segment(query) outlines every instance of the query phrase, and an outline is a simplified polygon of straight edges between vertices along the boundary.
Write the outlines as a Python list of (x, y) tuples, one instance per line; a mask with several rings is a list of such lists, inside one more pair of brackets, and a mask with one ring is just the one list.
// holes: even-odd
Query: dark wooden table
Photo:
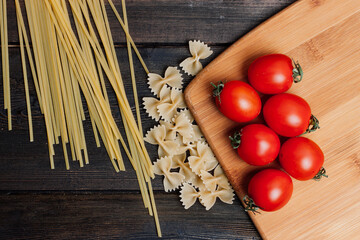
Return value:
[[(14, 5), (14, 1), (8, 0), (8, 14), (11, 90), (13, 130), (8, 132), (6, 114), (3, 108), (2, 80), (0, 87), (0, 239), (151, 239), (157, 236), (153, 219), (149, 216), (143, 206), (135, 174), (128, 162), (126, 172), (115, 173), (104, 148), (96, 148), (89, 119), (85, 123), (85, 127), (90, 160), (90, 164), (80, 169), (76, 163), (72, 163), (70, 171), (65, 170), (61, 146), (56, 146), (55, 170), (50, 170), (46, 137), (43, 117), (40, 113), (33, 85), (30, 85), (31, 97), (34, 119), (35, 142), (29, 142), (23, 81)], [(188, 40), (198, 39), (208, 43), (214, 51), (213, 55), (205, 61), (205, 65), (234, 42), (259, 24), (295, 1), (289, 0), (198, 1), (164, 0), (160, 1), (139, 0), (127, 2), (130, 32), (151, 72), (162, 74), (167, 66), (176, 66), (189, 55)], [(218, 201), (209, 212), (198, 203), (186, 211), (181, 204), (178, 192), (165, 193), (162, 186), (162, 177), (157, 177), (153, 182), (155, 195), (164, 239), (260, 239), (259, 234), (237, 198), (232, 206)], [(124, 35), (108, 6), (111, 25), (118, 55), (130, 101), (133, 102), (131, 90)], [(146, 75), (137, 60), (135, 66), (140, 98), (152, 95), (147, 86)], [(144, 131), (149, 130), (155, 123), (141, 110)], [(156, 146), (147, 145), (152, 160), (156, 160)], [(115, 4), (121, 11), (121, 0), (116, 0)], [(191, 77), (186, 77), (185, 85), (191, 81)], [(115, 104), (114, 95), (109, 100)], [(120, 115), (116, 116), (120, 127)]]

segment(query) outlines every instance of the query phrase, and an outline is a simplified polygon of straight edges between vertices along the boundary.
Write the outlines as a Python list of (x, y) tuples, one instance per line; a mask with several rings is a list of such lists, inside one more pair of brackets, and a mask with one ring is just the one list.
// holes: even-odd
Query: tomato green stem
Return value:
[(296, 62), (292, 58), (293, 63), (295, 67), (293, 69), (293, 79), (294, 83), (297, 83), (301, 81), (303, 77), (303, 73), (304, 74), (301, 66), (298, 61)]
[(220, 95), (224, 87), (224, 83), (221, 81), (219, 81), (216, 86), (215, 84), (211, 82), (210, 84), (214, 87), (213, 93), (213, 97), (218, 97), (219, 101), (220, 104), (221, 102), (221, 100)]
[(250, 211), (254, 213), (255, 214), (257, 213), (262, 214), (258, 211), (257, 210), (261, 209), (260, 207), (255, 204), (252, 198), (251, 198), (247, 195), (245, 195), (243, 199), (243, 201), (245, 205), (245, 210), (246, 212)]
[(315, 181), (319, 181), (323, 178), (321, 177), (324, 177), (328, 178), (328, 175), (326, 175), (326, 171), (324, 167), (322, 167), (319, 171), (313, 178)]
[(229, 136), (230, 141), (231, 139), (231, 144), (233, 148), (233, 149), (237, 149), (240, 145), (241, 141), (241, 138), (242, 134), (241, 133), (237, 131), (238, 132), (235, 132), (233, 136)]
[(319, 121), (312, 113), (311, 116), (308, 128), (307, 129), (305, 132), (306, 133), (310, 133), (316, 131), (318, 129), (320, 129), (319, 122)]

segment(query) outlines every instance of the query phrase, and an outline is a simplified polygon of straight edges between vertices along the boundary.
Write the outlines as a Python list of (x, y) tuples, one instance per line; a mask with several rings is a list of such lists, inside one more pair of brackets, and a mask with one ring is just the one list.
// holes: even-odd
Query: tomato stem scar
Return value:
[(214, 87), (213, 93), (213, 97), (218, 97), (219, 101), (220, 104), (221, 102), (221, 100), (220, 95), (224, 87), (224, 83), (221, 81), (219, 81), (216, 86), (215, 84), (211, 82), (210, 84)]
[(246, 212), (250, 211), (254, 213), (255, 214), (257, 213), (262, 214), (258, 211), (257, 210), (261, 209), (260, 207), (255, 204), (252, 198), (251, 198), (247, 195), (245, 195), (243, 199), (243, 201), (245, 205), (245, 210)]
[(296, 63), (294, 59), (292, 59), (293, 63), (295, 67), (293, 69), (293, 79), (294, 83), (297, 83), (301, 81), (303, 77), (303, 73), (304, 74), (301, 66), (297, 60)]
[(323, 178), (321, 177), (324, 177), (328, 178), (328, 175), (326, 175), (326, 171), (324, 167), (322, 167), (319, 171), (313, 178), (315, 181), (319, 181)]

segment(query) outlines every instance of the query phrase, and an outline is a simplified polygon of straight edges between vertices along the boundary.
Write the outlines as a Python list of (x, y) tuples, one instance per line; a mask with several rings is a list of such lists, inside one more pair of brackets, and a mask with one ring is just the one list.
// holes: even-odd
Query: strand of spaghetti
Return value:
[[(57, 10), (59, 9), (53, 8)], [(95, 52), (96, 54), (96, 50), (95, 48)], [(48, 5), (48, 7), (49, 7), (49, 6)], [(61, 20), (61, 19), (60, 18), (60, 20)], [(99, 57), (99, 56), (98, 55), (98, 57)], [(106, 68), (105, 69), (106, 71)]]
[[(27, 72), (25, 56), (23, 34), (22, 30), (19, 23), (18, 26), (18, 30), (20, 45), (20, 49), (22, 65), (23, 75), (24, 81), (25, 95), (27, 108), (28, 120), (29, 130), (29, 134), (30, 142), (32, 142), (34, 141), (33, 132), (32, 115), (31, 110), (30, 100), (28, 83)], [(18, 10), (17, 13), (17, 21), (20, 22)], [(15, 4), (19, 4), (18, 1), (19, 0), (15, 0)]]
[[(78, 31), (79, 36), (83, 47), (84, 50), (85, 48), (85, 53), (87, 54), (88, 58), (91, 62), (92, 68), (95, 69), (94, 63), (89, 44), (85, 39), (81, 30), (79, 26), (78, 21), (79, 20), (75, 19), (76, 28)], [(90, 116), (94, 135), (97, 147), (100, 147), (100, 143), (98, 134), (97, 129), (94, 123), (92, 116)], [(104, 93), (103, 78), (102, 74), (100, 71), (98, 63), (97, 65), (98, 69), (98, 73), (103, 89), (105, 99), (108, 104), (108, 97), (106, 91)]]
[(33, 57), (30, 48), (30, 46), (23, 18), (21, 10), (19, 1), (17, 0), (15, 0), (16, 11), (18, 20), (18, 27), (19, 25), (21, 29), (23, 34), (23, 38), (25, 42), (25, 45), (29, 62), (30, 67), (32, 74), (34, 84), (41, 111), (42, 114), (43, 112), (42, 102), (41, 99), (41, 95), (40, 93), (38, 80), (35, 68), (34, 63)]
[(115, 6), (114, 5), (112, 0), (108, 0), (109, 3), (114, 13), (123, 29), (131, 44), (136, 54), (144, 69), (147, 74), (149, 74), (149, 71), (135, 44), (127, 30), (126, 31), (125, 25), (122, 20)]
[[(90, 42), (94, 48), (95, 54), (98, 54), (102, 60), (101, 62), (106, 65), (107, 69), (108, 67), (114, 79), (111, 81), (114, 89), (118, 97), (121, 96), (121, 100), (126, 107), (131, 108), (127, 101), (125, 92), (123, 88), (118, 84), (122, 84), (122, 80), (121, 76), (120, 71), (121, 70), (117, 71), (119, 64), (116, 64), (117, 60), (116, 56), (113, 53), (110, 48), (109, 43), (110, 36), (107, 36), (107, 33), (103, 29), (101, 23), (104, 23), (101, 21), (94, 21), (97, 28), (99, 32), (100, 39), (101, 39), (105, 50), (106, 58), (102, 52), (99, 41), (98, 40), (91, 25), (90, 17), (86, 16), (85, 18), (89, 28), (90, 32), (84, 31), (88, 37), (91, 36)], [(97, 15), (93, 5), (90, 1), (86, 1), (88, 2), (90, 11), (96, 20)], [(83, 5), (79, 4), (84, 12), (85, 4)], [(75, 14), (77, 18), (79, 14)], [(119, 94), (120, 91), (120, 95)]]
[[(117, 158), (119, 166), (120, 166), (121, 170), (124, 170), (125, 168), (121, 154), (117, 156)], [(86, 6), (86, 4), (83, 9), (83, 14), (85, 17), (86, 19), (86, 15), (88, 18), (88, 12)], [(75, 0), (72, 10), (75, 11), (75, 10), (79, 11), (78, 5), (76, 5), (76, 1)], [(83, 35), (83, 32), (81, 30), (78, 30), (79, 34), (82, 38)], [(80, 19), (75, 18), (76, 22), (77, 23), (79, 23), (76, 21), (79, 21), (83, 23), (82, 18)], [(85, 46), (83, 47), (88, 47), (88, 42), (84, 41), (87, 43), (83, 45)], [(90, 49), (85, 49), (89, 52), (90, 52)], [(115, 142), (116, 145), (119, 143)], [(94, 36), (95, 36), (95, 34), (91, 34)], [(78, 26), (77, 24), (77, 28), (79, 29)], [(94, 69), (96, 68), (94, 67), (93, 67)], [(107, 101), (106, 101), (107, 103), (109, 102)], [(121, 153), (120, 150), (119, 153)], [(92, 64), (93, 66), (93, 61)], [(104, 86), (103, 84), (102, 86)], [(106, 90), (105, 93), (106, 94)], [(108, 95), (104, 95), (106, 96)], [(91, 57), (92, 59), (92, 56)]]
[[(97, 23), (98, 23), (97, 26), (99, 34), (100, 35), (105, 35), (107, 34), (103, 31), (104, 26), (100, 25), (100, 24), (104, 22), (99, 19), (100, 15), (99, 12), (96, 12), (96, 8), (93, 1), (92, 3), (88, 1), (89, 8), (93, 16), (94, 21)], [(123, 109), (120, 108), (121, 115), (123, 119), (124, 127), (126, 131), (127, 139), (128, 137), (128, 142), (130, 147), (131, 155), (134, 156), (134, 151), (132, 147), (132, 141), (129, 139), (133, 136), (130, 134), (129, 135), (128, 127), (124, 118), (123, 113)], [(82, 9), (84, 13), (86, 10), (86, 14), (88, 20), (89, 19), (89, 15), (87, 15), (87, 8), (83, 5)], [(107, 46), (108, 41), (103, 41), (104, 47), (106, 49), (108, 48), (108, 44)], [(97, 41), (96, 35), (94, 34), (91, 34), (94, 41)], [(132, 164), (135, 169), (136, 169), (136, 167), (132, 161), (131, 162)], [(121, 69), (117, 68), (118, 71), (121, 71), (119, 70)], [(95, 32), (93, 31), (91, 31), (91, 33)], [(106, 40), (106, 38), (104, 39), (103, 37), (103, 40)]]
[[(114, 48), (111, 48), (111, 42), (112, 39), (106, 31), (105, 33), (105, 26), (103, 25), (104, 21), (104, 16), (103, 16), (97, 1), (87, 1), (88, 4), (94, 20), (94, 21), (99, 24), (96, 25), (100, 36), (105, 36), (107, 37), (103, 37), (103, 41), (104, 47), (106, 50), (110, 48), (112, 49), (111, 54), (112, 52), (112, 57), (117, 63), (117, 60)], [(132, 157), (134, 158), (136, 152), (132, 138), (132, 135), (130, 131), (127, 123), (123, 113), (124, 111), (120, 106), (120, 110), (124, 125)], [(117, 64), (115, 64), (116, 68), (115, 71), (117, 71), (119, 76), (121, 76), (120, 73), (120, 69)], [(95, 43), (97, 40), (96, 35), (92, 34), (91, 34), (94, 41)], [(121, 78), (120, 79), (119, 88), (123, 87)], [(131, 162), (135, 170), (137, 169), (136, 166), (132, 160)], [(108, 59), (109, 57), (109, 51), (107, 51), (108, 54)], [(111, 61), (111, 59), (108, 60)], [(91, 33), (93, 32), (92, 30)]]
[(100, 16), (102, 16), (102, 20), (104, 21), (105, 27), (103, 27), (107, 30), (106, 32), (108, 36), (110, 46), (112, 46), (111, 49), (113, 53), (114, 60), (116, 64), (115, 66), (120, 74), (120, 69), (119, 64), (117, 60), (117, 56), (115, 50), (114, 44), (110, 28), (110, 26), (104, 3), (104, 1), (93, 1), (97, 3), (97, 8)]
[(157, 232), (159, 237), (163, 237), (162, 236), (159, 220), (156, 206), (155, 201), (155, 200), (152, 187), (151, 181), (148, 181), (148, 187), (150, 195), (151, 202), (153, 210), (155, 222), (157, 230)]
[[(0, 17), (0, 34), (1, 44), (2, 62), (2, 66), (3, 72), (5, 68), (5, 57), (4, 50), (5, 52), (4, 33), (4, 27), (3, 8), (3, 0), (1, 0), (0, 5), (0, 12), (1, 16)], [(6, 78), (4, 73), (3, 74), (3, 87), (4, 105), (4, 109), (7, 109), (7, 100), (6, 93), (7, 95), (6, 82)]]
[(9, 67), (9, 63), (8, 42), (8, 36), (7, 15), (7, 9), (6, 0), (3, 0), (3, 6), (2, 10), (3, 10), (2, 14), (3, 18), (3, 42), (3, 57), (4, 55), (3, 62), (4, 60), (3, 67), (3, 72), (4, 86), (6, 86), (6, 94), (3, 95), (6, 99), (5, 103), (7, 104), (8, 122), (8, 130), (12, 130), (12, 126), (11, 107), (11, 99), (10, 84)]
[[(46, 78), (42, 79), (44, 87), (45, 94), (47, 97), (47, 101), (49, 112), (51, 117), (50, 118), (53, 130), (54, 136), (55, 144), (59, 144), (60, 130), (59, 118), (57, 116), (59, 111), (57, 103), (56, 105), (57, 98), (52, 96), (57, 93), (54, 89), (54, 84), (50, 84), (50, 80), (56, 75), (54, 72), (54, 62), (52, 59), (52, 50), (53, 48), (49, 40), (50, 36), (50, 24), (46, 18), (46, 13), (43, 9), (42, 2), (38, 0), (34, 0), (33, 3), (34, 4), (33, 9), (35, 18), (37, 22), (37, 26), (39, 29), (39, 42), (41, 47), (37, 48), (41, 51), (41, 55), (44, 59), (48, 59), (45, 61), (44, 68)], [(54, 151), (52, 155), (56, 155)]]
[[(1, 61), (2, 66), (2, 70), (4, 71), (6, 67), (5, 64), (5, 47), (4, 30), (3, 5), (3, 0), (1, 0), (0, 3), (0, 33), (1, 47), (2, 63)], [(5, 73), (2, 74), (3, 87), (3, 91), (4, 109), (6, 110), (8, 105), (7, 102), (7, 95), (6, 97), (7, 92), (6, 79)]]
[[(80, 48), (75, 36), (73, 34), (71, 30), (71, 26), (66, 25), (63, 20), (63, 16), (62, 18), (63, 13), (61, 9), (57, 8), (56, 2), (52, 1), (50, 3), (55, 4), (53, 9), (50, 5), (49, 4), (48, 0), (45, 1), (47, 7), (48, 7), (49, 11), (54, 10), (54, 12), (59, 17), (55, 17), (55, 15), (51, 12), (54, 21), (59, 21), (60, 25), (57, 26), (69, 37), (66, 39), (71, 39), (69, 43), (74, 51), (73, 52), (77, 61), (76, 60), (74, 64), (79, 63), (79, 68), (83, 73), (86, 78), (90, 80), (93, 76), (89, 76), (88, 66), (83, 62), (83, 58), (80, 54), (79, 50)], [(104, 99), (99, 96), (99, 97), (96, 98), (99, 100), (97, 105), (96, 105), (100, 112), (101, 110), (105, 112), (104, 117), (108, 119), (108, 123), (115, 133), (118, 139), (120, 134), (115, 124), (113, 119), (110, 119), (111, 114), (110, 109), (106, 108)], [(96, 91), (100, 90), (95, 87), (94, 90)]]
[(101, 66), (98, 60), (99, 59), (96, 59), (96, 63), (98, 71), (99, 76), (102, 89), (103, 93), (104, 96), (107, 103), (109, 103), (109, 99), (108, 94), (106, 88), (106, 86), (102, 70)]
[[(160, 228), (158, 219), (156, 219), (155, 222), (156, 222), (159, 236), (161, 236)], [(137, 162), (139, 171), (137, 172), (142, 173), (143, 173), (143, 172), (140, 167), (139, 165), (142, 164), (137, 161), (135, 162)], [(149, 214), (152, 215), (152, 211), (150, 205), (149, 208)], [(129, 59), (130, 64), (131, 64), (131, 60)], [(155, 217), (157, 218), (157, 213)], [(144, 196), (148, 196), (147, 194)], [(144, 202), (145, 203), (146, 203), (145, 199)], [(137, 155), (137, 153), (134, 154)], [(137, 157), (136, 160), (138, 159)], [(146, 177), (147, 178), (148, 180), (148, 177)], [(144, 175), (146, 176), (146, 174)]]
[(54, 169), (53, 155), (54, 151), (53, 144), (54, 138), (52, 126), (50, 120), (49, 111), (45, 91), (44, 93), (44, 88), (42, 79), (45, 79), (44, 66), (45, 66), (44, 62), (44, 58), (40, 58), (40, 52), (38, 49), (39, 44), (38, 39), (39, 31), (36, 24), (34, 24), (35, 19), (34, 18), (35, 14), (33, 12), (31, 2), (29, 5), (29, 1), (25, 1), (26, 10), (28, 18), (30, 33), (33, 45), (34, 55), (35, 62), (38, 75), (39, 85), (39, 90), (43, 93), (41, 99), (41, 103), (43, 107), (43, 112), (45, 117), (45, 121), (48, 143), (51, 169)]
[[(81, 99), (81, 97), (78, 84), (77, 85), (74, 81), (73, 86), (76, 106), (77, 106), (76, 108), (80, 110), (81, 114), (81, 119), (84, 120), (85, 120), (85, 116)], [(69, 15), (67, 8), (66, 2), (65, 0), (61, 0), (61, 5), (62, 8), (65, 13), (65, 17), (64, 19), (68, 22), (66, 23), (70, 24), (70, 20)], [(72, 81), (74, 79), (74, 75), (71, 68), (69, 68), (70, 74), (72, 77), (71, 76)], [(82, 127), (82, 124), (81, 125)]]
[[(95, 69), (95, 64), (93, 60), (93, 56), (92, 56), (89, 44), (86, 42), (84, 37), (81, 31), (78, 31), (79, 38), (85, 55), (87, 56), (88, 63), (90, 64), (91, 68), (91, 69)], [(84, 148), (85, 159), (85, 163), (89, 163), (87, 154), (86, 145), (85, 139), (84, 132), (83, 128), (81, 128), (82, 143), (82, 147)], [(96, 129), (97, 128), (93, 126), (93, 130), (95, 138), (95, 139), (99, 137), (96, 135), (98, 134)], [(79, 29), (78, 23), (78, 19), (75, 19), (75, 24), (77, 29)], [(99, 143), (98, 139), (97, 140), (97, 145), (99, 145)], [(93, 121), (92, 117), (91, 115), (91, 120), (93, 124)], [(96, 74), (95, 70), (93, 74)]]
[[(110, 153), (113, 151), (108, 149), (110, 148), (106, 146), (108, 146), (106, 142), (105, 137), (103, 137), (104, 141), (104, 145), (105, 145), (108, 151), (109, 155), (113, 155), (113, 156), (115, 155)], [(92, 108), (90, 107), (89, 107), (89, 108), (90, 113)], [(118, 171), (119, 171), (116, 166), (115, 170)], [(68, 92), (73, 92), (71, 90)], [(60, 35), (59, 38), (61, 39)], [(76, 73), (78, 73), (77, 70)], [(89, 114), (92, 115), (94, 114)], [(77, 78), (79, 78), (78, 76)], [(71, 103), (70, 105), (72, 105)], [(79, 116), (80, 118), (80, 115)]]
[(139, 186), (140, 188), (143, 201), (145, 207), (149, 209), (149, 213), (151, 216), (152, 212), (151, 206), (150, 202), (149, 197), (147, 193), (147, 187), (145, 182), (144, 179), (143, 173), (140, 166), (138, 153), (133, 142), (134, 141), (133, 138), (131, 138), (129, 143), (131, 147), (131, 149), (133, 153), (134, 160), (134, 164), (136, 167), (136, 172), (135, 170), (138, 180)]
[[(70, 75), (70, 79), (73, 85), (73, 95), (74, 93), (76, 107), (80, 113), (80, 119), (82, 120), (86, 120), (85, 115), (83, 107), (82, 99), (81, 98), (79, 85), (75, 77), (75, 75), (72, 68), (70, 66), (69, 71)], [(69, 66), (69, 63), (68, 64)]]
[[(71, 94), (68, 94), (67, 88), (68, 89), (70, 75), (68, 67), (68, 64), (66, 60), (64, 50), (61, 44), (59, 44), (59, 51), (61, 62), (62, 67), (61, 67), (63, 74), (63, 81), (60, 82), (61, 92), (61, 93), (63, 97), (64, 105), (68, 107), (64, 108), (66, 118), (67, 128), (67, 129), (69, 133), (69, 137), (68, 138), (71, 149), (72, 156), (73, 160), (76, 160), (75, 154), (74, 143), (73, 144), (74, 138), (74, 129), (76, 125), (75, 120), (73, 123), (72, 119), (72, 115), (77, 111), (73, 110), (74, 108), (74, 103)], [(66, 143), (67, 142), (63, 141), (63, 152), (64, 152), (66, 168), (69, 169), (70, 167), (69, 168), (68, 154), (66, 148)], [(56, 36), (59, 42), (58, 36)]]
[(55, 96), (56, 101), (57, 101), (56, 105), (58, 106), (58, 114), (59, 120), (61, 124), (58, 125), (60, 125), (61, 137), (65, 140), (63, 141), (68, 142), (68, 137), (65, 119), (64, 110), (64, 106), (63, 101), (64, 97), (61, 93), (61, 84), (64, 80), (63, 71), (61, 63), (60, 64), (59, 48), (56, 35), (55, 34), (55, 30), (53, 26), (51, 25), (50, 16), (49, 17), (47, 13), (46, 18), (46, 19), (49, 23), (49, 29), (50, 27), (49, 35), (50, 35), (49, 39), (53, 46), (52, 49), (53, 67), (54, 69), (53, 78), (55, 81), (54, 90), (56, 91), (51, 95)]
[(73, 160), (76, 160), (74, 145), (80, 145), (74, 142), (78, 138), (75, 138), (76, 130), (83, 127), (82, 124), (80, 111), (76, 103), (75, 91), (72, 85), (72, 79), (70, 70), (63, 45), (60, 41), (58, 34), (57, 36), (59, 44), (59, 49), (61, 60), (63, 72), (64, 80), (62, 85), (61, 83), (62, 93), (64, 100), (64, 105), (66, 106), (65, 111), (67, 125), (68, 131), (71, 136), (69, 138), (69, 142), (71, 147), (72, 155)]
[[(110, 80), (112, 76), (107, 71), (109, 70), (106, 65), (102, 63), (102, 60), (104, 59), (99, 58), (101, 62), (103, 65), (104, 69), (106, 72), (109, 78)], [(91, 39), (88, 34), (87, 35), (89, 39), (89, 40), (92, 44), (93, 45), (93, 43), (91, 41)], [(95, 46), (93, 49), (94, 49), (95, 53), (97, 53)], [(125, 111), (126, 115), (130, 115), (128, 114), (130, 113), (126, 112)], [(122, 104), (121, 100), (120, 102), (120, 106)], [(148, 161), (150, 162), (150, 160), (148, 157)], [(99, 57), (99, 54), (96, 56)], [(138, 135), (140, 135), (139, 133)], [(115, 90), (116, 92), (116, 89)], [(150, 164), (151, 166), (151, 163)]]
[[(88, 105), (90, 106), (91, 109), (92, 103), (92, 99), (88, 97), (90, 96), (87, 94), (92, 94), (88, 92), (85, 85), (80, 81), (79, 82), (82, 87), (84, 94), (85, 98), (87, 98)], [(59, 28), (59, 24), (58, 26), (57, 24), (55, 16), (51, 13), (51, 17), (53, 18), (56, 27)], [(72, 61), (72, 67), (74, 67), (76, 66), (78, 62), (82, 62), (81, 61), (75, 62), (77, 61)], [(49, 4), (46, 0), (46, 6), (51, 9)], [(107, 128), (109, 126), (105, 125), (105, 131), (108, 131)], [(102, 118), (103, 114), (101, 114), (98, 116)], [(66, 42), (63, 37), (61, 40)], [(71, 55), (71, 52), (69, 52), (67, 53)], [(73, 54), (75, 53), (76, 55), (76, 48), (75, 51)], [(66, 43), (70, 45), (72, 44), (70, 43)], [(96, 105), (97, 105), (96, 101), (95, 104)], [(74, 44), (71, 45), (74, 46)], [(66, 50), (69, 51), (69, 49)], [(77, 56), (72, 56), (75, 57)], [(70, 60), (72, 59), (71, 57)], [(97, 106), (92, 106), (95, 107)], [(111, 141), (110, 143), (112, 144)], [(99, 110), (101, 110), (100, 108)], [(103, 123), (103, 120), (102, 121)]]
[[(139, 148), (141, 147), (143, 154), (145, 157), (147, 163), (148, 169), (149, 174), (153, 177), (154, 177), (154, 175), (151, 170), (151, 162), (145, 147), (144, 144), (142, 137), (139, 132), (136, 126), (137, 125), (132, 123), (129, 125), (133, 128), (132, 130), (135, 134), (139, 141), (141, 146)], [(106, 64), (104, 64), (103, 59), (99, 58), (99, 54), (100, 55), (97, 51), (97, 49), (94, 45), (94, 43), (90, 37), (89, 34), (86, 34), (90, 42), (93, 46), (93, 49), (95, 53), (99, 59), (104, 69), (104, 70), (113, 86), (116, 93), (116, 89), (112, 80), (111, 80), (113, 76), (112, 75), (110, 69), (108, 69)], [(125, 111), (125, 115), (130, 122), (132, 120), (135, 121), (133, 118), (132, 113)], [(121, 99), (117, 93), (118, 99), (120, 99), (120, 103), (121, 107), (124, 107)], [(134, 141), (136, 142), (134, 143), (138, 145), (138, 141)], [(76, 13), (74, 17), (78, 17)], [(72, 2), (69, 3), (72, 5)]]
[[(127, 41), (127, 47), (129, 60), (130, 66), (130, 70), (132, 82), (134, 98), (135, 103), (138, 127), (141, 134), (143, 132), (141, 120), (139, 105), (137, 90), (136, 86), (135, 73), (134, 69), (133, 60), (131, 49), (131, 45), (128, 37), (126, 37)], [(128, 22), (127, 15), (125, 0), (122, 0), (122, 5), (124, 21), (126, 30), (129, 32)], [(102, 7), (103, 11), (105, 11), (104, 3)]]

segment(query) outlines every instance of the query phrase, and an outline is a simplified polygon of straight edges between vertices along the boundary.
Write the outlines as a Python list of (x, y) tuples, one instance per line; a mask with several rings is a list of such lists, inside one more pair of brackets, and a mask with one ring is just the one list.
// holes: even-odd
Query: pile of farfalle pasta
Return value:
[[(186, 209), (192, 206), (196, 201), (199, 198), (201, 204), (208, 210), (215, 204), (217, 198), (226, 203), (232, 204), (234, 197), (234, 193), (222, 169), (202, 134), (198, 126), (194, 123), (194, 119), (190, 112), (186, 107), (182, 91), (183, 87), (183, 78), (180, 70), (176, 67), (168, 67), (165, 72), (164, 77), (153, 73), (148, 73), (148, 82), (151, 92), (157, 97), (147, 97), (143, 98), (143, 103), (147, 113), (159, 123), (148, 131), (145, 137), (145, 141), (151, 144), (158, 145), (158, 155), (159, 157), (153, 166), (155, 174), (164, 176), (163, 184), (166, 192), (173, 191), (180, 188), (180, 195), (181, 201)], [(179, 64), (184, 72), (192, 76), (201, 71), (202, 67), (200, 60), (208, 57), (212, 54), (212, 50), (205, 44), (199, 41), (190, 41), (189, 45), (191, 56)]]

